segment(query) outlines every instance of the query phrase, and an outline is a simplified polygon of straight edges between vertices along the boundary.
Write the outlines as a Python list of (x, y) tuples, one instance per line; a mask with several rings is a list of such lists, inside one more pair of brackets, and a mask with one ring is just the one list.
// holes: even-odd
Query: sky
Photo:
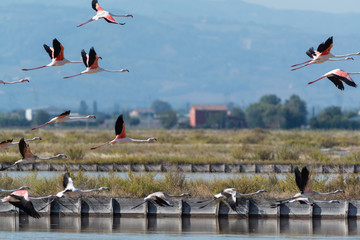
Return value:
[(260, 5), (266, 7), (276, 9), (302, 10), (311, 10), (323, 12), (334, 13), (360, 13), (360, 0), (344, 0), (340, 1), (336, 0), (302, 0), (298, 1), (290, 0), (243, 0), (247, 2)]

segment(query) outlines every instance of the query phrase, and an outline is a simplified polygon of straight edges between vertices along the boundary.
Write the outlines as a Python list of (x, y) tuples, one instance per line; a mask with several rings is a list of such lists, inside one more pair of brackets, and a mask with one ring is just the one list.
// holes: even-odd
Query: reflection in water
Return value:
[(360, 235), (360, 229), (357, 228), (359, 220), (353, 219), (339, 219), (335, 220), (329, 219), (300, 219), (272, 218), (268, 219), (258, 218), (225, 218), (221, 217), (217, 218), (171, 217), (150, 217), (130, 218), (113, 216), (113, 218), (109, 217), (47, 216), (37, 219), (32, 218), (25, 216), (12, 215), (10, 216), (0, 216), (0, 231), (4, 232), (27, 231), (50, 232), (93, 233), (172, 233), (176, 234), (191, 233), (224, 234), (243, 234), (286, 235), (333, 235), (337, 236)]

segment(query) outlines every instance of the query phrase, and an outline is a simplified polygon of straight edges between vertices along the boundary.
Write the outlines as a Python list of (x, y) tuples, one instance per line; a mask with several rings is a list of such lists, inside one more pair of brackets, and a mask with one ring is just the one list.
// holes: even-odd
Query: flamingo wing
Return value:
[(331, 49), (333, 46), (333, 37), (329, 37), (327, 40), (319, 45), (317, 51), (322, 54), (320, 55), (325, 55), (330, 53)]
[(95, 60), (97, 59), (96, 51), (95, 53), (94, 47), (92, 47), (89, 52), (89, 56), (88, 67), (93, 68), (91, 67), (95, 67), (94, 62), (95, 64)]
[(336, 74), (340, 80), (344, 82), (348, 85), (353, 87), (357, 87), (357, 84), (355, 83), (347, 72), (340, 70), (339, 69), (336, 73)]
[(105, 16), (104, 19), (105, 20), (109, 23), (119, 24), (112, 16), (108, 14), (108, 15)]
[(117, 119), (115, 126), (115, 133), (118, 138), (124, 138), (126, 137), (125, 124), (123, 119), (123, 115), (121, 113)]
[(55, 57), (57, 61), (60, 61), (64, 59), (64, 53), (63, 55), (64, 48), (60, 42), (55, 38), (56, 39), (53, 39), (54, 56), (54, 59)]
[(18, 195), (15, 193), (19, 191), (15, 191), (10, 195), (18, 201), (10, 201), (9, 203), (16, 207), (20, 209), (30, 216), (36, 218), (40, 218), (40, 216), (38, 212), (35, 209), (31, 201), (27, 199), (23, 196), (22, 195)]
[(84, 48), (81, 52), (82, 59), (84, 64), (87, 68), (89, 67), (88, 62), (88, 56), (85, 51)]
[(22, 138), (19, 142), (19, 150), (21, 154), (23, 159), (30, 158), (32, 158), (34, 156), (30, 149), (29, 145), (25, 142), (24, 138)]
[(58, 118), (64, 118), (70, 115), (70, 110), (67, 111), (61, 114), (56, 118), (60, 119)]
[(74, 189), (74, 186), (73, 181), (68, 172), (67, 171), (64, 175), (63, 180), (63, 185), (64, 189)]
[(316, 57), (316, 54), (313, 47), (312, 47), (310, 48), (308, 49), (310, 50), (306, 51), (306, 53), (310, 58), (312, 58)]
[(43, 45), (43, 46), (46, 51), (50, 57), (52, 60), (53, 58), (53, 52), (52, 47), (51, 49), (48, 45), (44, 44)]
[(14, 140), (12, 139), (8, 139), (10, 140), (5, 140), (1, 142), (0, 141), (0, 145), (4, 145), (12, 142)]
[(154, 201), (160, 206), (168, 206), (172, 207), (173, 205), (168, 201), (157, 196), (156, 195)]
[(303, 167), (301, 173), (302, 191), (301, 189), (302, 193), (311, 193), (313, 191), (312, 188), (312, 184), (309, 171), (307, 168), (308, 167)]
[(328, 76), (327, 78), (334, 83), (334, 84), (338, 89), (343, 90), (344, 90), (344, 86), (342, 82), (336, 75), (331, 75), (333, 76)]
[(294, 171), (295, 175), (295, 178), (296, 184), (298, 188), (302, 193), (303, 191), (303, 186), (302, 181), (301, 174), (297, 166)]
[(92, 8), (96, 11), (104, 11), (104, 9), (102, 9), (98, 3), (98, 0), (93, 0), (92, 3)]

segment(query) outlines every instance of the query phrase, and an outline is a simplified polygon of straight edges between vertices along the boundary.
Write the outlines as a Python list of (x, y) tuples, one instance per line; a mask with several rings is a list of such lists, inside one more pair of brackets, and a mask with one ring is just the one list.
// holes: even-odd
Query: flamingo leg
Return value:
[(95, 147), (91, 147), (90, 150), (94, 150), (105, 146), (110, 144), (108, 143), (106, 143)]
[(305, 67), (311, 64), (309, 63), (306, 64), (300, 67), (292, 69), (290, 70), (292, 71)]
[(89, 20), (81, 24), (77, 25), (77, 27), (80, 27), (94, 20), (92, 19)]
[(291, 67), (293, 67), (297, 66), (302, 65), (311, 61), (313, 60), (309, 60), (307, 61), (306, 61), (302, 63), (292, 65)]
[(67, 76), (63, 78), (65, 79), (70, 78), (81, 75), (83, 74), (81, 73), (77, 74), (71, 76)]
[(45, 123), (37, 127), (31, 129), (34, 130), (35, 130), (45, 126), (49, 124), (49, 122)]
[(46, 65), (38, 67), (35, 68), (27, 69), (21, 69), (24, 71), (34, 70), (44, 68), (48, 66)]
[(323, 76), (313, 81), (307, 83), (310, 84), (311, 84), (320, 80), (324, 78), (326, 76)]

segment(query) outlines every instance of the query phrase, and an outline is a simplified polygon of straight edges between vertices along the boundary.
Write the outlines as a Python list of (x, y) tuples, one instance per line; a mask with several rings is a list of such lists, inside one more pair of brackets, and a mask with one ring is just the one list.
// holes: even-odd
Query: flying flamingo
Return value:
[(111, 23), (122, 25), (126, 24), (124, 23), (119, 23), (112, 17), (134, 17), (130, 14), (122, 15), (116, 15), (112, 14), (100, 7), (97, 0), (93, 0), (92, 3), (92, 8), (97, 12), (96, 15), (89, 20), (81, 24), (77, 25), (77, 27), (79, 27), (90, 22), (95, 20), (102, 19), (102, 18), (108, 22)]
[(23, 137), (19, 142), (19, 150), (23, 158), (17, 161), (13, 164), (9, 166), (0, 168), (0, 171), (3, 171), (7, 169), (17, 165), (21, 163), (38, 160), (48, 160), (61, 158), (65, 158), (68, 157), (64, 154), (59, 154), (55, 156), (43, 158), (33, 154), (29, 146), (25, 141)]
[(70, 117), (70, 110), (69, 110), (65, 112), (56, 117), (53, 118), (49, 121), (39, 126), (32, 129), (33, 130), (38, 129), (52, 123), (60, 123), (70, 121), (81, 120), (85, 119), (96, 118), (94, 115), (90, 115), (82, 117)]
[(29, 69), (21, 69), (24, 71), (34, 70), (37, 69), (54, 66), (62, 66), (68, 63), (81, 63), (81, 61), (71, 61), (67, 60), (64, 56), (64, 48), (60, 42), (55, 38), (54, 40), (53, 38), (53, 48), (52, 48), (45, 44), (43, 46), (46, 51), (50, 57), (52, 61), (48, 64), (43, 66), (38, 67)]
[(170, 203), (168, 199), (168, 198), (173, 197), (183, 197), (192, 196), (188, 193), (184, 193), (180, 195), (172, 195), (162, 192), (157, 192), (150, 194), (144, 198), (144, 201), (137, 205), (131, 208), (132, 209), (134, 209), (140, 206), (148, 201), (152, 201), (159, 205), (159, 206), (164, 207), (168, 206), (173, 207), (173, 204)]
[(318, 195), (329, 195), (341, 193), (344, 193), (344, 190), (337, 190), (333, 192), (321, 193), (323, 192), (318, 192), (312, 189), (312, 182), (311, 180), (309, 171), (306, 166), (302, 168), (301, 173), (300, 172), (300, 171), (297, 166), (294, 171), (295, 173), (295, 178), (296, 184), (300, 191), (299, 193), (295, 194), (292, 198), (279, 200), (278, 199), (277, 203), (273, 205), (276, 206), (286, 203), (293, 202), (297, 201), (301, 203), (311, 204), (312, 205), (316, 202), (337, 202), (339, 201), (335, 200), (326, 201), (314, 200), (308, 197)]
[(97, 56), (97, 55), (94, 49), (94, 47), (93, 46), (90, 50), (88, 56), (83, 48), (83, 50), (81, 52), (82, 57), (84, 65), (86, 66), (86, 70), (85, 70), (78, 74), (70, 76), (64, 77), (65, 79), (77, 76), (84, 74), (91, 74), (101, 72), (103, 71), (108, 72), (129, 72), (129, 70), (128, 69), (114, 70), (107, 70), (102, 68), (98, 66), (98, 60), (103, 58)]
[(145, 140), (131, 139), (133, 138), (126, 137), (125, 124), (123, 120), (123, 116), (121, 113), (117, 119), (115, 126), (115, 131), (116, 137), (111, 141), (101, 145), (100, 146), (92, 147), (91, 150), (97, 149), (101, 147), (118, 143), (126, 143), (130, 142), (141, 143), (149, 143), (158, 140), (154, 137), (152, 137)]
[[(9, 140), (5, 140), (1, 142), (0, 143), (0, 149), (7, 149), (11, 147), (17, 146), (20, 143), (18, 142), (13, 142), (13, 139), (7, 139)], [(31, 139), (23, 140), (26, 142), (40, 140), (42, 139), (39, 137), (35, 137)]]
[(18, 83), (29, 82), (29, 78), (26, 78), (16, 81), (11, 82), (7, 82), (0, 80), (0, 84), (5, 84), (3, 85), (8, 84), (14, 84)]
[(331, 81), (332, 81), (337, 88), (341, 90), (344, 90), (344, 86), (342, 82), (346, 83), (348, 85), (353, 87), (357, 87), (357, 85), (352, 79), (350, 76), (350, 74), (360, 74), (360, 72), (354, 72), (352, 73), (346, 72), (340, 69), (335, 69), (321, 76), (320, 78), (310, 82), (307, 84), (311, 84), (320, 80), (326, 77)]
[(204, 205), (199, 207), (199, 208), (203, 208), (211, 203), (211, 202), (219, 200), (224, 201), (231, 209), (239, 214), (242, 214), (241, 210), (238, 208), (236, 200), (237, 198), (246, 196), (250, 196), (266, 192), (264, 189), (251, 193), (247, 194), (242, 194), (238, 192), (237, 191), (235, 188), (226, 188), (219, 193), (215, 195), (214, 196), (213, 198), (199, 201), (197, 203), (209, 202)]
[[(291, 66), (291, 67), (295, 67), (301, 65), (300, 67), (294, 68), (290, 71), (293, 71), (307, 66), (313, 64), (317, 64), (322, 63), (326, 61), (336, 61), (349, 60), (353, 60), (353, 58), (348, 56), (360, 55), (360, 52), (343, 55), (334, 55), (330, 53), (331, 49), (333, 46), (333, 37), (329, 37), (327, 40), (319, 45), (316, 52), (315, 53), (314, 48), (311, 47), (306, 53), (311, 59), (302, 63), (296, 64)], [(341, 59), (336, 59), (336, 58), (340, 58)]]
[[(83, 190), (78, 189), (74, 187), (74, 185), (73, 181), (68, 172), (67, 171), (64, 175), (63, 180), (63, 184), (64, 190), (56, 194), (56, 197), (59, 198), (63, 197), (64, 195), (65, 194), (69, 192), (82, 193), (87, 193), (97, 191), (109, 190), (109, 188), (107, 187), (101, 187), (97, 189)], [(47, 196), (50, 197), (52, 196)]]
[(1, 201), (4, 203), (4, 202), (8, 202), (14, 206), (20, 209), (30, 216), (34, 218), (40, 218), (40, 216), (38, 212), (35, 209), (32, 203), (29, 198), (28, 191), (24, 190), (19, 190), (13, 192), (8, 196), (2, 199)]

